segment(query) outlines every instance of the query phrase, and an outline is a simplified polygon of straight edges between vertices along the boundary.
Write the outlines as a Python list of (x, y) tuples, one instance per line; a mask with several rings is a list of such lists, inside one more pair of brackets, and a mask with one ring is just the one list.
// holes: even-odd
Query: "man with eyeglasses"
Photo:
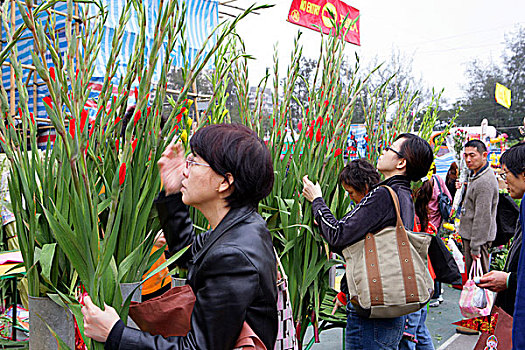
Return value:
[(459, 233), (463, 241), (467, 274), (469, 274), (473, 261), (478, 260), (482, 266), (483, 273), (487, 273), (489, 269), (489, 248), (496, 235), (496, 216), (498, 200), (498, 183), (494, 172), (487, 161), (487, 149), (485, 144), (479, 140), (471, 140), (466, 143), (464, 149), (464, 155), (467, 166), (470, 171), (467, 189), (464, 200), (460, 222)]
[(478, 286), (498, 293), (495, 300), (495, 304), (514, 317), (513, 324), (513, 349), (525, 349), (525, 337), (523, 337), (525, 321), (525, 255), (522, 240), (522, 229), (525, 219), (525, 143), (521, 143), (511, 147), (501, 156), (500, 161), (503, 171), (500, 175), (506, 183), (510, 196), (514, 199), (521, 199), (520, 214), (516, 227), (514, 237), (507, 256), (504, 271), (491, 271), (482, 277)]

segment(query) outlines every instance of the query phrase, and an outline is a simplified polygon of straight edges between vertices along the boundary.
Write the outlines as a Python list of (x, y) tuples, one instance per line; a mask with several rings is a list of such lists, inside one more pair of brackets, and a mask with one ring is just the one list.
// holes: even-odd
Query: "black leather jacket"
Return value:
[(199, 235), (195, 235), (189, 215), (188, 208), (182, 203), (181, 194), (166, 196), (161, 192), (156, 202), (158, 213), (168, 244), (169, 250), (173, 253), (190, 244), (193, 245), (176, 263), (188, 267), (188, 283), (192, 288), (196, 296), (196, 302), (192, 313), (190, 333), (183, 337), (161, 337), (127, 327), (120, 320), (113, 328), (105, 345), (105, 349), (233, 349), (245, 320), (264, 343), (267, 349), (273, 349), (277, 334), (277, 317), (276, 260), (274, 255), (271, 237), (265, 222), (255, 209), (247, 207), (231, 209), (215, 229)]

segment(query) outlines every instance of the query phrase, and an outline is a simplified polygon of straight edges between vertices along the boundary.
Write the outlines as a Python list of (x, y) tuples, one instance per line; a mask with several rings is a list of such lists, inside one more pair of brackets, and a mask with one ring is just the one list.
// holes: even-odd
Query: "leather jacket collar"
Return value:
[(236, 208), (230, 210), (217, 226), (214, 230), (207, 231), (208, 235), (201, 249), (194, 255), (193, 262), (196, 263), (199, 259), (203, 257), (213, 244), (229, 230), (234, 225), (248, 217), (253, 213), (255, 209), (247, 206), (244, 207)]

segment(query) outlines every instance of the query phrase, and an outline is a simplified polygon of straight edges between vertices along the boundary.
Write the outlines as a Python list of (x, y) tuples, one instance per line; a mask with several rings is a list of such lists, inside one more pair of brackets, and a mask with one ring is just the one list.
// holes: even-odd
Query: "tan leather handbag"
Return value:
[(387, 227), (376, 233), (368, 233), (365, 238), (344, 249), (343, 254), (346, 261), (346, 271), (350, 300), (358, 315), (365, 318), (393, 318), (414, 312), (425, 306), (433, 294), (433, 281), (428, 270), (427, 254), (431, 236), (425, 233), (407, 232), (401, 219), (398, 198), (395, 192), (388, 186), (382, 186), (389, 190), (395, 206), (397, 218), (396, 227)]

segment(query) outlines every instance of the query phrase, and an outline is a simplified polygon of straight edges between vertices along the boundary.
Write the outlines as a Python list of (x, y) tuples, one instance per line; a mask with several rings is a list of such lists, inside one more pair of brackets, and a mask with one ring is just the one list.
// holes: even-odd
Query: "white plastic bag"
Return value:
[(481, 277), (483, 273), (479, 259), (475, 259), (472, 264), (470, 273), (469, 274), (469, 278), (463, 287), (460, 297), (459, 304), (460, 310), (463, 316), (467, 318), (471, 318), (489, 315), (491, 310), (494, 299), (494, 293), (486, 289), (479, 288), (474, 281), (477, 277)]
[(464, 273), (465, 271), (465, 264), (463, 256), (459, 249), (452, 238), (448, 238), (447, 245), (450, 249), (452, 253), (454, 259), (458, 267), (460, 273)]

